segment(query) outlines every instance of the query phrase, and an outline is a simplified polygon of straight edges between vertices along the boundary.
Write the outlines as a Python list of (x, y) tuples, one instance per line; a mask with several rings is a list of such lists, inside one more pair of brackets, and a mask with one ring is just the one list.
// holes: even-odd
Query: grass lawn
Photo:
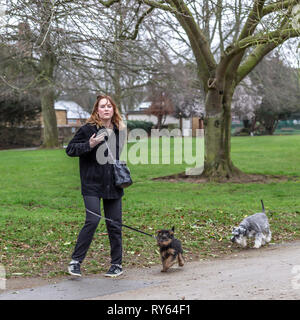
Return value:
[[(260, 210), (260, 200), (263, 198), (273, 233), (273, 242), (289, 241), (300, 238), (300, 135), (286, 136), (232, 137), (232, 158), (236, 166), (248, 173), (283, 175), (291, 177), (291, 180), (265, 184), (237, 184), (229, 183), (221, 184), (213, 183), (199, 184), (184, 182), (174, 183), (150, 180), (152, 178), (181, 172), (187, 167), (183, 164), (136, 164), (130, 164), (134, 184), (126, 190), (123, 199), (123, 220), (126, 224), (154, 234), (157, 229), (175, 226), (175, 234), (182, 241), (186, 260), (214, 257), (244, 249), (231, 246), (229, 239), (232, 228), (244, 217)], [(0, 151), (0, 263), (6, 268), (7, 277), (19, 275), (26, 276), (56, 276), (64, 274), (78, 235), (85, 218), (84, 205), (80, 190), (78, 158), (69, 158), (63, 149), (51, 150), (19, 151)], [(151, 238), (123, 228), (124, 267), (138, 266), (145, 267), (161, 262), (156, 244)], [(106, 271), (110, 262), (110, 249), (104, 221), (101, 221), (81, 270), (86, 274)]]

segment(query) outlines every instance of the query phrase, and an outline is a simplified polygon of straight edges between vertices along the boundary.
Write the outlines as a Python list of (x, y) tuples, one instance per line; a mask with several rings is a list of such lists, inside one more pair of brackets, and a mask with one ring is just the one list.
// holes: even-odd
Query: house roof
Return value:
[(77, 102), (71, 101), (59, 100), (54, 103), (54, 106), (55, 110), (66, 110), (67, 114), (67, 119), (86, 119), (90, 117), (90, 115), (88, 112), (84, 111), (82, 107), (76, 103)]
[(146, 114), (146, 109), (142, 110), (131, 110), (127, 111), (127, 114)]
[(150, 101), (145, 101), (141, 103), (133, 110), (130, 110), (126, 113), (129, 114), (146, 114), (146, 110), (150, 107), (151, 103)]

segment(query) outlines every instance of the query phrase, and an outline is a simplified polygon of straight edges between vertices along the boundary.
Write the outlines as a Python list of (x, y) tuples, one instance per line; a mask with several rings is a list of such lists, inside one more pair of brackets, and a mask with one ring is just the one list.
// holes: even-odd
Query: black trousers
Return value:
[[(93, 196), (83, 196), (86, 210), (86, 218), (85, 223), (79, 234), (76, 245), (74, 251), (72, 255), (72, 259), (79, 261), (81, 264), (86, 255), (91, 243), (95, 232), (100, 220), (101, 216), (100, 202), (100, 198)], [(105, 220), (110, 242), (111, 252), (111, 264), (122, 264), (122, 227), (109, 221)], [(105, 217), (115, 221), (122, 224), (122, 203), (121, 198), (118, 199), (103, 199), (103, 204)], [(88, 212), (90, 211), (94, 213)]]

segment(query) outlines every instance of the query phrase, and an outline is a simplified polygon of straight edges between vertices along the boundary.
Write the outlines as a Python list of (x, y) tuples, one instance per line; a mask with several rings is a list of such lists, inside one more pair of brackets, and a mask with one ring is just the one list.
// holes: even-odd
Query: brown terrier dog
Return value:
[(157, 234), (157, 243), (160, 248), (160, 253), (162, 261), (163, 268), (160, 272), (166, 272), (171, 266), (175, 264), (176, 260), (176, 256), (178, 259), (178, 263), (181, 268), (184, 264), (184, 259), (182, 255), (183, 253), (181, 243), (178, 239), (174, 238), (174, 227), (170, 230), (159, 230)]

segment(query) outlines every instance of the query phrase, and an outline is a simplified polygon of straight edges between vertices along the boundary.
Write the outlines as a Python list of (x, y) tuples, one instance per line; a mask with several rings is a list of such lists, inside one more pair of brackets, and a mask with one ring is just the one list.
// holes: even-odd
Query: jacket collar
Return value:
[[(113, 131), (118, 131), (118, 129), (115, 123), (113, 123)], [(97, 130), (102, 129), (106, 128), (103, 126), (99, 126), (97, 123), (96, 126)]]

